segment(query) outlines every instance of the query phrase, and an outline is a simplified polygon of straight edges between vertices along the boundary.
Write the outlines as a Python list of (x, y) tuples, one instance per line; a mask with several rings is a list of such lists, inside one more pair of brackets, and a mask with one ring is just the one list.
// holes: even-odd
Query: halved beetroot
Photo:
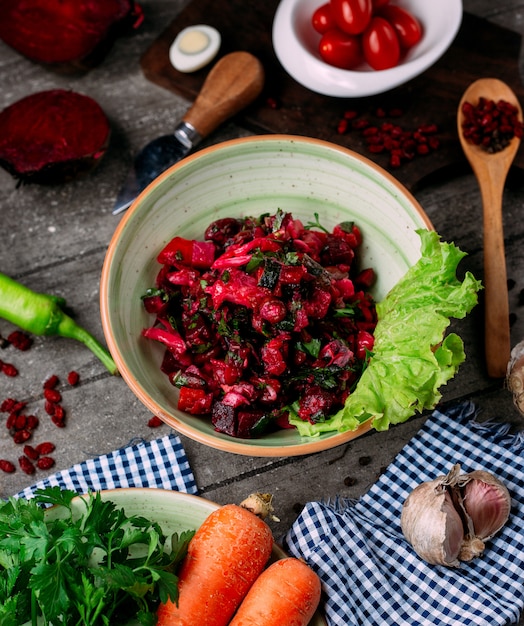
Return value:
[(92, 98), (70, 91), (56, 89), (37, 93), (26, 97), (9, 106), (0, 113), (0, 165), (22, 182), (31, 182), (45, 184), (64, 182), (91, 170), (99, 163), (109, 144), (110, 126), (104, 111)]
[(116, 38), (126, 31), (137, 27), (143, 20), (142, 8), (132, 0), (10, 0), (3, 3), (0, 25), (0, 38), (7, 44), (28, 58), (36, 62), (51, 66), (60, 71), (88, 70), (102, 61)]

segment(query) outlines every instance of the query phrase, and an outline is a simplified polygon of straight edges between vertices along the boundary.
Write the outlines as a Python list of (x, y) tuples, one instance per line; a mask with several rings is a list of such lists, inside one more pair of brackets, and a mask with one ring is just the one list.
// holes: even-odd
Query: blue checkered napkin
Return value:
[(172, 434), (152, 441), (141, 441), (135, 444), (86, 461), (73, 466), (67, 470), (58, 472), (18, 493), (17, 497), (31, 498), (37, 489), (52, 486), (58, 486), (81, 493), (100, 490), (133, 487), (161, 488), (194, 494), (198, 492), (195, 480), (180, 439), (177, 435)]
[[(524, 606), (524, 440), (522, 434), (510, 435), (507, 425), (481, 424), (474, 421), (476, 409), (470, 402), (453, 408), (446, 413), (435, 411), (419, 432), (405, 447), (367, 493), (357, 501), (309, 502), (283, 541), (284, 547), (293, 555), (304, 558), (321, 576), (325, 595), (324, 610), (330, 626), (430, 626), (492, 626), (516, 623)], [(403, 537), (400, 526), (401, 507), (406, 497), (417, 484), (448, 473), (454, 463), (460, 463), (464, 473), (477, 469), (489, 470), (507, 485), (512, 497), (511, 516), (506, 526), (488, 543), (483, 557), (455, 569), (429, 565), (418, 557)]]

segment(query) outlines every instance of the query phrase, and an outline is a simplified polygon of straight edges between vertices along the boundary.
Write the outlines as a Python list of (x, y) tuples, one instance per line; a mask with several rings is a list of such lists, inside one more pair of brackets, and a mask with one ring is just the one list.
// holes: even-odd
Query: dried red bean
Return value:
[(0, 459), (0, 470), (6, 473), (11, 473), (15, 472), (16, 468), (14, 464), (11, 462), (5, 459)]
[(31, 461), (25, 456), (21, 456), (18, 460), (20, 468), (21, 468), (23, 472), (29, 475), (30, 475), (34, 474), (36, 470), (35, 467)]
[(67, 378), (69, 385), (74, 386), (78, 384), (80, 376), (79, 376), (78, 372), (74, 371), (70, 371)]
[(13, 438), (14, 443), (19, 444), (24, 443), (30, 439), (32, 435), (31, 431), (30, 431), (26, 429), (22, 430), (19, 430), (14, 433)]
[(44, 398), (48, 401), (55, 404), (59, 403), (62, 399), (62, 396), (60, 392), (55, 389), (50, 389), (46, 388), (45, 390), (44, 388)]
[(465, 139), (469, 142), (479, 146), (490, 153), (498, 152), (506, 148), (514, 137), (522, 138), (524, 131), (524, 126), (519, 117), (519, 112), (516, 106), (504, 100), (496, 101), (481, 97), (476, 105), (467, 101), (463, 103), (461, 111), (463, 115), (462, 132)]
[(65, 422), (63, 418), (57, 417), (56, 415), (52, 415), (54, 416), (51, 416), (51, 420), (57, 427), (61, 428), (65, 427)]
[(55, 405), (54, 410), (53, 417), (56, 419), (63, 421), (65, 418), (65, 409), (60, 405)]
[(32, 460), (36, 460), (39, 458), (40, 454), (34, 447), (28, 444), (26, 444), (23, 449), (25, 456)]
[(41, 443), (36, 446), (36, 450), (39, 455), (47, 455), (51, 453), (55, 450), (55, 445), (51, 442), (46, 441)]
[(44, 382), (43, 386), (44, 390), (49, 389), (53, 389), (58, 385), (59, 381), (59, 379), (57, 375), (53, 374)]
[(6, 428), (9, 430), (13, 429), (15, 425), (16, 419), (18, 415), (17, 413), (13, 412), (14, 413), (10, 413), (6, 421)]
[(148, 426), (152, 428), (156, 428), (162, 425), (163, 423), (161, 419), (157, 416), (154, 416), (150, 418), (148, 422)]
[(52, 416), (55, 414), (56, 406), (58, 406), (54, 403), (49, 401), (46, 401), (44, 407), (45, 412), (49, 415)]
[(46, 470), (52, 468), (55, 464), (55, 462), (53, 458), (48, 456), (44, 456), (44, 457), (39, 458), (36, 463), (37, 467), (42, 470)]
[(5, 398), (0, 405), (0, 412), (12, 412), (13, 407), (17, 404), (16, 400), (12, 398)]
[(23, 429), (26, 428), (27, 421), (27, 417), (23, 414), (18, 414), (20, 415), (17, 415), (13, 425), (14, 429), (18, 431)]
[(15, 377), (19, 374), (18, 370), (14, 365), (9, 363), (1, 362), (1, 368), (3, 373), (7, 376), (11, 377)]
[(29, 335), (21, 331), (13, 331), (8, 335), (7, 340), (12, 346), (21, 351), (25, 351), (29, 349), (32, 344), (32, 340)]
[(28, 415), (27, 418), (26, 424), (26, 428), (29, 430), (34, 430), (38, 427), (39, 423), (39, 419), (34, 415)]

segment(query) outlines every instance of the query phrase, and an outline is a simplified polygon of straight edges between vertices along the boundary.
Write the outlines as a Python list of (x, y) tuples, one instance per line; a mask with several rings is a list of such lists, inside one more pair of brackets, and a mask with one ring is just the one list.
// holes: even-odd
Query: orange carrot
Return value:
[(321, 588), (320, 580), (316, 573), (304, 562), (292, 557), (273, 562), (257, 579), (246, 596), (229, 626), (306, 626), (312, 618), (320, 602)]
[(273, 543), (273, 536), (267, 524), (251, 512), (237, 505), (228, 504), (212, 512), (196, 532), (189, 544), (187, 554), (182, 564), (179, 574), (179, 595), (178, 604), (170, 602), (159, 606), (157, 626), (226, 626), (249, 589), (266, 565), (271, 554)]

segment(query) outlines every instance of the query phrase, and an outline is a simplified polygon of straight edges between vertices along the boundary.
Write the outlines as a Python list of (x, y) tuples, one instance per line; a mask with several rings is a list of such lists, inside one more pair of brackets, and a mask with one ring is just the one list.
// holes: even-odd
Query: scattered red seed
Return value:
[(80, 376), (79, 376), (78, 372), (74, 371), (70, 371), (67, 378), (69, 385), (74, 386), (78, 384)]
[(57, 427), (61, 428), (65, 427), (65, 423), (64, 419), (56, 416), (57, 415), (53, 415), (51, 416), (51, 420)]
[(53, 389), (58, 385), (59, 381), (59, 379), (57, 375), (53, 374), (44, 382), (43, 386), (44, 390), (49, 389)]
[(157, 416), (154, 416), (150, 418), (148, 422), (148, 426), (152, 428), (156, 428), (162, 425), (163, 423), (161, 419)]
[(40, 443), (36, 446), (36, 450), (39, 455), (47, 455), (51, 453), (55, 450), (55, 445), (51, 442), (47, 442), (48, 441)]
[(58, 390), (54, 389), (50, 389), (46, 388), (45, 390), (44, 388), (44, 397), (47, 401), (55, 404), (59, 403), (62, 399), (61, 393)]
[(14, 427), (16, 431), (22, 430), (27, 427), (26, 426), (27, 422), (27, 418), (24, 414), (21, 414), (17, 415), (15, 420), (14, 423)]
[(21, 456), (18, 460), (20, 468), (21, 468), (23, 472), (29, 475), (31, 475), (35, 473), (35, 467), (31, 460), (29, 459), (25, 456)]
[(12, 364), (1, 361), (0, 360), (1, 369), (3, 373), (7, 376), (12, 377), (16, 377), (19, 373), (16, 367)]
[(0, 412), (12, 412), (13, 407), (17, 404), (16, 400), (12, 398), (5, 398), (0, 405)]
[(53, 458), (48, 456), (43, 456), (37, 460), (36, 464), (39, 469), (46, 470), (52, 468), (55, 464), (55, 462)]
[(7, 338), (7, 341), (17, 349), (21, 351), (25, 351), (29, 349), (32, 344), (32, 340), (30, 336), (23, 332), (18, 330), (10, 333)]
[(39, 419), (34, 415), (28, 415), (27, 418), (26, 424), (26, 428), (29, 430), (34, 430), (38, 427), (39, 423)]
[(11, 473), (15, 472), (16, 467), (13, 463), (5, 459), (0, 459), (0, 470), (6, 473)]
[[(399, 168), (405, 161), (410, 161), (417, 156), (423, 156), (439, 148), (439, 141), (437, 136), (438, 128), (434, 123), (421, 124), (415, 131), (406, 130), (401, 126), (390, 121), (384, 121), (374, 125), (369, 119), (359, 117), (359, 113), (353, 109), (344, 113), (337, 126), (337, 131), (340, 135), (354, 130), (359, 131), (365, 141), (368, 151), (372, 154), (380, 154), (385, 153), (389, 154), (389, 165), (393, 168)], [(403, 115), (403, 111), (399, 108), (393, 108), (388, 111), (380, 107), (375, 110), (375, 117), (380, 120), (387, 118), (397, 118)], [(347, 123), (351, 119), (351, 126)]]
[(26, 444), (23, 449), (25, 456), (32, 460), (36, 460), (39, 458), (40, 454), (34, 447), (28, 444)]
[(26, 429), (22, 429), (24, 430), (19, 430), (15, 432), (13, 436), (13, 440), (15, 444), (19, 444), (24, 443), (30, 439), (32, 435), (31, 431), (30, 431)]

